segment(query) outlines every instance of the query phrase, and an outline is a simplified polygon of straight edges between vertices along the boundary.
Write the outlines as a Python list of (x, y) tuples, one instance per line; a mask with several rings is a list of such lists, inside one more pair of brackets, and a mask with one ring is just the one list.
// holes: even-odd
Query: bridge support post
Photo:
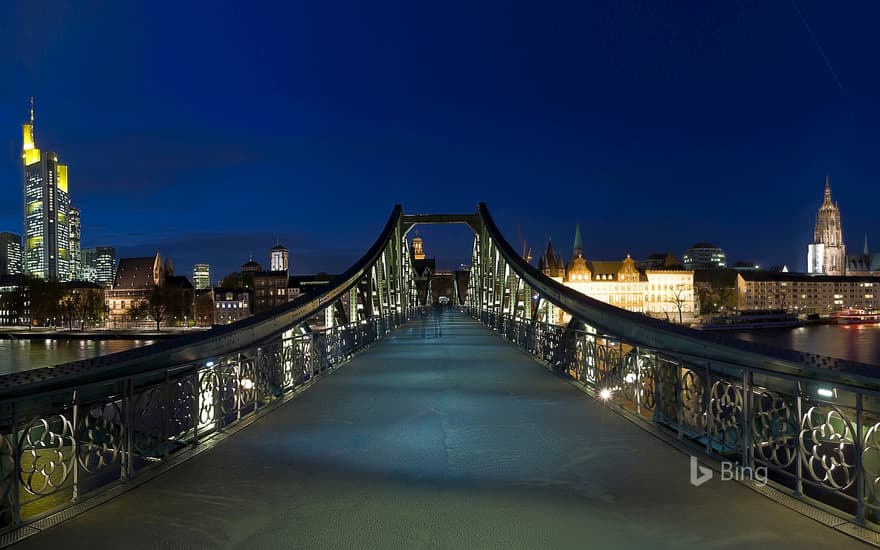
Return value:
[(79, 454), (80, 450), (79, 433), (80, 412), (79, 393), (78, 389), (74, 389), (72, 397), (72, 425), (73, 445), (72, 484), (72, 493), (71, 500), (75, 502), (79, 497)]
[(748, 369), (743, 369), (742, 385), (743, 389), (743, 422), (742, 459), (744, 465), (754, 469), (755, 465), (754, 460), (753, 445), (752, 441), (754, 413), (754, 398), (752, 394), (752, 372)]
[(856, 482), (856, 496), (857, 500), (856, 517), (856, 522), (861, 525), (865, 524), (864, 487), (864, 481), (863, 460), (862, 453), (863, 449), (862, 440), (863, 406), (863, 396), (861, 392), (856, 392), (856, 431), (853, 443), (855, 452)]
[(797, 396), (796, 404), (797, 412), (797, 424), (795, 428), (798, 432), (798, 444), (795, 445), (796, 461), (796, 473), (795, 494), (800, 498), (803, 494), (803, 474), (802, 470), (803, 466), (803, 458), (800, 443), (799, 445), (800, 433), (804, 422), (802, 402), (802, 391), (800, 382), (798, 381), (796, 386)]
[(18, 480), (22, 470), (21, 455), (21, 440), (19, 434), (18, 406), (17, 401), (12, 401), (12, 428), (10, 436), (12, 440), (13, 458), (13, 473), (11, 485), (12, 503), (11, 502), (12, 522), (15, 525), (21, 525), (21, 505), (20, 484)]

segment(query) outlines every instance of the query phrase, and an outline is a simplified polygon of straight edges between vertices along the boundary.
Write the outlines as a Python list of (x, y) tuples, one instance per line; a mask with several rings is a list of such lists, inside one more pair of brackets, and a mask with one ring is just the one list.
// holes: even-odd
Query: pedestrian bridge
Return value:
[(60, 544), (69, 548), (404, 548), (604, 548), (764, 547), (839, 548), (852, 546), (855, 540), (774, 502), (739, 483), (715, 479), (698, 488), (690, 485), (688, 456), (608, 408), (464, 314), (448, 310), (417, 316), (301, 396), (279, 407), (231, 437), (155, 479), (77, 517), (22, 541), (21, 548), (45, 549)]
[[(49, 537), (73, 545), (143, 546), (229, 546), (517, 547), (646, 544), (677, 547), (716, 542), (719, 546), (855, 544), (845, 534), (876, 542), (880, 510), (880, 385), (876, 366), (763, 347), (670, 324), (597, 302), (544, 276), (516, 254), (481, 203), (475, 213), (407, 215), (397, 205), (373, 246), (346, 272), (320, 292), (235, 324), (105, 357), (0, 377), (0, 543), (49, 544)], [(475, 232), (469, 285), (457, 311), (429, 312), (420, 309), (406, 233), (423, 223), (464, 223)], [(726, 464), (767, 473), (767, 486), (714, 479), (696, 488), (689, 483), (690, 454), (714, 468)], [(569, 326), (549, 325), (538, 313), (551, 306), (570, 314)]]

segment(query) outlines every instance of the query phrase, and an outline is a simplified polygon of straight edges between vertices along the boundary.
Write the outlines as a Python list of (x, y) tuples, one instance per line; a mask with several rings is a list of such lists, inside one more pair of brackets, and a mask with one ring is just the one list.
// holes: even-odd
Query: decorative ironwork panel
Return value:
[(641, 385), (639, 381), (639, 359), (636, 348), (633, 348), (623, 357), (618, 384), (621, 397), (632, 404), (638, 403), (641, 389)]
[(657, 405), (657, 377), (656, 358), (652, 355), (642, 353), (639, 358), (639, 406), (642, 412), (654, 412)]
[(846, 414), (838, 407), (828, 404), (818, 404), (808, 407), (802, 416), (799, 436), (804, 478), (827, 488), (835, 490), (848, 489), (854, 482), (856, 477), (854, 435), (854, 427)]
[(77, 422), (78, 458), (81, 470), (92, 474), (97, 473), (119, 462), (124, 450), (123, 436), (124, 432), (124, 420), (122, 416), (122, 403), (121, 397), (105, 402), (99, 402), (91, 404), (80, 404)]
[(655, 410), (655, 420), (662, 423), (677, 423), (678, 419), (679, 393), (678, 389), (679, 385), (679, 373), (681, 369), (677, 363), (658, 358), (655, 368), (655, 385), (656, 389), (655, 396), (656, 405)]
[(782, 395), (774, 392), (764, 391), (753, 396), (753, 452), (756, 459), (773, 468), (785, 470), (789, 469), (797, 458), (797, 453), (799, 433), (799, 425), (795, 397)]
[(196, 373), (178, 378), (171, 379), (168, 386), (168, 418), (167, 422), (168, 428), (167, 437), (176, 440), (187, 440), (195, 426), (195, 409), (197, 405), (199, 383)]
[(69, 483), (75, 460), (74, 452), (75, 446), (73, 425), (68, 412), (32, 419), (22, 430), (19, 441), (20, 479), (23, 488), (30, 494), (43, 496), (51, 494), (64, 487)]
[(150, 386), (133, 391), (131, 397), (131, 424), (130, 428), (132, 452), (135, 457), (151, 460), (160, 458), (165, 454), (166, 426), (167, 419), (166, 388), (163, 384)]
[(741, 384), (736, 384), (722, 378), (714, 378), (712, 383), (709, 400), (709, 424), (711, 429), (710, 433), (713, 449), (723, 454), (727, 454), (733, 451), (742, 451), (744, 432), (743, 394)]

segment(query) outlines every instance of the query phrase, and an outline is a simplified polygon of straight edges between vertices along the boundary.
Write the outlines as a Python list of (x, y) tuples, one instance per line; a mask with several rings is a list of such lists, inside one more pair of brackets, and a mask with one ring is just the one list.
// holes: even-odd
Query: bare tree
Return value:
[(174, 297), (165, 286), (158, 285), (152, 287), (148, 295), (145, 305), (147, 315), (156, 323), (156, 332), (160, 331), (161, 323), (168, 318), (171, 307), (171, 303)]
[(78, 312), (81, 307), (82, 297), (77, 291), (69, 291), (62, 296), (60, 300), (60, 308), (63, 318), (67, 322), (68, 330), (72, 330), (73, 323), (74, 319), (78, 317)]
[(686, 289), (686, 285), (682, 284), (677, 284), (672, 290), (672, 296), (674, 305), (676, 306), (679, 314), (679, 323), (682, 324), (683, 322), (683, 308), (686, 301), (687, 296)]

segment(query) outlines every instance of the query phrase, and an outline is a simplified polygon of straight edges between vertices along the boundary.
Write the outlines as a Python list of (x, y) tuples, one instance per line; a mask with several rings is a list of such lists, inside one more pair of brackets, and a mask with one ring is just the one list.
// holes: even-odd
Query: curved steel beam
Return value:
[(485, 203), (479, 203), (478, 210), (483, 226), (504, 260), (527, 284), (550, 302), (592, 326), (635, 344), (646, 346), (685, 358), (692, 362), (707, 365), (711, 363), (753, 367), (815, 379), (829, 380), (836, 379), (841, 382), (880, 389), (880, 380), (870, 375), (875, 366), (851, 362), (839, 362), (835, 370), (811, 366), (805, 363), (810, 354), (790, 350), (771, 348), (658, 320), (642, 314), (624, 310), (594, 299), (551, 279), (522, 259), (504, 238), (491, 216)]
[(424, 214), (402, 215), (402, 231), (405, 236), (415, 226), (421, 224), (466, 224), (477, 234), (479, 234), (482, 226), (480, 216), (477, 212), (473, 214)]

